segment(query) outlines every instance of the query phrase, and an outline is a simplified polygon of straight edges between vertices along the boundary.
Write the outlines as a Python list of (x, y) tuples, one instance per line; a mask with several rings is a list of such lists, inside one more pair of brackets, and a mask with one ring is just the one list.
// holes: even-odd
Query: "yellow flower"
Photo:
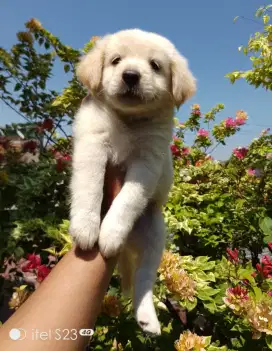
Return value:
[(261, 333), (265, 333), (271, 335), (272, 335), (272, 304), (271, 297), (266, 297), (268, 298), (263, 298), (259, 303), (255, 304), (254, 304), (247, 310), (247, 314), (246, 315), (249, 322), (255, 330)]
[(118, 351), (122, 351), (124, 350), (122, 344), (117, 342), (117, 341), (118, 340), (114, 339), (112, 347), (112, 351), (114, 350)]
[(101, 312), (111, 317), (117, 317), (120, 315), (121, 311), (121, 304), (117, 296), (106, 294), (103, 301), (102, 308)]
[(236, 119), (245, 120), (249, 119), (248, 118), (248, 116), (246, 112), (242, 110), (238, 110), (237, 112), (236, 110)]
[(99, 39), (101, 38), (98, 36), (93, 36), (90, 41), (91, 42), (93, 43)]
[(18, 32), (17, 35), (18, 40), (20, 40), (20, 41), (29, 43), (31, 45), (33, 42), (33, 38), (31, 33), (29, 32)]
[[(240, 316), (244, 318), (248, 321), (251, 326), (253, 330), (253, 338), (257, 338), (260, 333), (264, 333), (272, 335), (272, 300), (270, 296), (263, 296), (259, 302), (254, 301), (250, 295), (245, 298), (246, 295), (242, 293), (238, 294), (233, 294), (233, 290), (237, 288), (227, 289), (226, 297), (224, 299), (225, 304), (231, 309), (232, 309), (235, 314)], [(246, 289), (240, 289), (241, 291)]]
[(178, 351), (205, 351), (206, 343), (206, 337), (202, 337), (190, 332), (191, 331), (187, 331), (180, 335), (179, 339), (175, 343), (175, 349)]
[(41, 21), (36, 20), (38, 19), (33, 18), (26, 23), (26, 28), (30, 29), (32, 31), (40, 30), (44, 28), (42, 26), (40, 22)]
[(9, 304), (10, 309), (14, 309), (17, 310), (27, 299), (30, 295), (31, 293), (26, 289), (27, 285), (22, 285), (22, 286), (14, 288), (15, 292), (13, 293), (11, 298), (8, 304)]
[(193, 104), (192, 109), (195, 110), (200, 110), (200, 105), (198, 104)]
[(178, 254), (174, 254), (170, 252), (165, 251), (163, 255), (161, 263), (159, 268), (159, 272), (161, 275), (169, 291), (183, 299), (188, 299), (189, 301), (193, 301), (196, 294), (196, 282), (192, 279), (189, 276), (182, 268), (181, 258)]

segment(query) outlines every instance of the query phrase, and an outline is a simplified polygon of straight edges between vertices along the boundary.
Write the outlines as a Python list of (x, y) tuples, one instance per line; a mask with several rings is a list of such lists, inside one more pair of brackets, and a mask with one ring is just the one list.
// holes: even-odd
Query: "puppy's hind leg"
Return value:
[[(165, 244), (165, 225), (161, 211), (157, 208), (153, 208), (141, 219), (143, 226), (140, 222), (137, 230), (141, 237), (141, 241), (138, 242), (138, 257), (136, 270), (134, 280), (134, 302), (135, 316), (138, 323), (145, 332), (155, 335), (160, 335), (161, 331), (160, 324), (157, 317), (153, 301), (153, 286), (155, 282), (158, 268), (160, 263)], [(140, 229), (143, 232), (139, 232)]]

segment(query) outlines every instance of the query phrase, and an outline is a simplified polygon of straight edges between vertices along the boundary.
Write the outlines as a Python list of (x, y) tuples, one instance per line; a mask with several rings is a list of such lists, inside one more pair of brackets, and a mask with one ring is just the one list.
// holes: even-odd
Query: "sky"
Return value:
[[(250, 60), (238, 51), (238, 47), (247, 43), (250, 35), (263, 28), (251, 20), (257, 8), (268, 3), (255, 0), (166, 0), (147, 0), (127, 1), (123, 0), (107, 1), (74, 0), (58, 1), (49, 0), (45, 1), (31, 0), (0, 0), (0, 46), (9, 49), (16, 41), (16, 32), (24, 29), (24, 23), (32, 17), (37, 18), (44, 27), (60, 38), (63, 43), (79, 49), (94, 36), (102, 36), (122, 29), (137, 28), (158, 33), (167, 37), (188, 60), (190, 68), (197, 80), (197, 93), (191, 100), (181, 107), (177, 115), (181, 122), (187, 119), (191, 104), (199, 103), (203, 114), (217, 104), (222, 102), (225, 106), (225, 110), (218, 115), (217, 121), (227, 117), (235, 117), (236, 110), (245, 110), (249, 117), (248, 122), (241, 132), (229, 139), (227, 145), (217, 148), (213, 154), (216, 159), (227, 159), (235, 147), (248, 145), (253, 138), (258, 136), (263, 129), (272, 126), (272, 94), (261, 88), (257, 89), (240, 80), (233, 86), (225, 76), (229, 71), (250, 69)], [(64, 89), (67, 79), (61, 66), (56, 66), (50, 88), (58, 90)], [(20, 118), (0, 102), (0, 125), (12, 122), (23, 122)], [(243, 19), (233, 22), (234, 17), (240, 15), (250, 20)], [(190, 132), (186, 137), (188, 144), (194, 139)]]

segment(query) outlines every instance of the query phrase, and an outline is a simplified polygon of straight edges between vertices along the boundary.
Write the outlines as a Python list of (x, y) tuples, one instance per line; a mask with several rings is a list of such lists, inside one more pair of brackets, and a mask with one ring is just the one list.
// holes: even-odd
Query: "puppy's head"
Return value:
[(186, 59), (177, 51), (173, 44), (163, 37), (154, 33), (146, 32), (136, 29), (131, 30), (125, 30), (112, 35), (108, 35), (102, 39), (97, 41), (89, 53), (80, 61), (77, 71), (78, 76), (82, 83), (88, 87), (93, 95), (97, 95), (105, 99), (105, 101), (122, 110), (146, 110), (170, 105), (178, 107), (182, 104), (194, 94), (196, 89), (196, 81), (189, 69)]

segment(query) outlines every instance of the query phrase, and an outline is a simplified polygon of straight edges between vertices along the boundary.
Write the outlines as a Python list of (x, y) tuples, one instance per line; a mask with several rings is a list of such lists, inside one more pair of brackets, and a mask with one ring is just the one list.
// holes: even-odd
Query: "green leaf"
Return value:
[(21, 89), (22, 85), (19, 83), (17, 83), (14, 88), (14, 91), (19, 91)]
[(227, 346), (223, 346), (219, 347), (211, 345), (207, 348), (207, 351), (226, 351), (228, 350)]
[(24, 256), (24, 252), (23, 248), (19, 247), (16, 247), (14, 251), (14, 256), (15, 254), (16, 258), (20, 258)]
[(267, 335), (265, 339), (266, 343), (270, 350), (271, 349), (272, 351), (272, 335)]
[(269, 15), (265, 15), (264, 14), (263, 19), (264, 24), (267, 24), (270, 20), (270, 16)]
[(253, 287), (254, 293), (257, 301), (259, 301), (262, 297), (263, 293), (262, 295), (262, 291), (261, 289), (257, 287)]
[(264, 239), (266, 243), (272, 241), (272, 219), (270, 217), (266, 217), (261, 220), (259, 225), (261, 229), (265, 235), (265, 237)]
[(69, 64), (65, 64), (64, 66), (64, 70), (67, 74), (70, 70), (70, 65)]
[(198, 292), (197, 297), (202, 300), (212, 300), (211, 297), (219, 293), (220, 291), (220, 289), (215, 289), (211, 287), (207, 286), (200, 286)]
[(179, 302), (180, 305), (188, 310), (188, 312), (192, 311), (197, 305), (197, 300), (195, 297), (193, 301), (190, 301), (187, 299)]
[(51, 248), (43, 249), (43, 251), (47, 252), (55, 256), (57, 255), (56, 249), (53, 247)]
[(211, 342), (211, 338), (213, 337), (209, 336), (206, 336), (205, 339), (205, 347), (209, 346)]

